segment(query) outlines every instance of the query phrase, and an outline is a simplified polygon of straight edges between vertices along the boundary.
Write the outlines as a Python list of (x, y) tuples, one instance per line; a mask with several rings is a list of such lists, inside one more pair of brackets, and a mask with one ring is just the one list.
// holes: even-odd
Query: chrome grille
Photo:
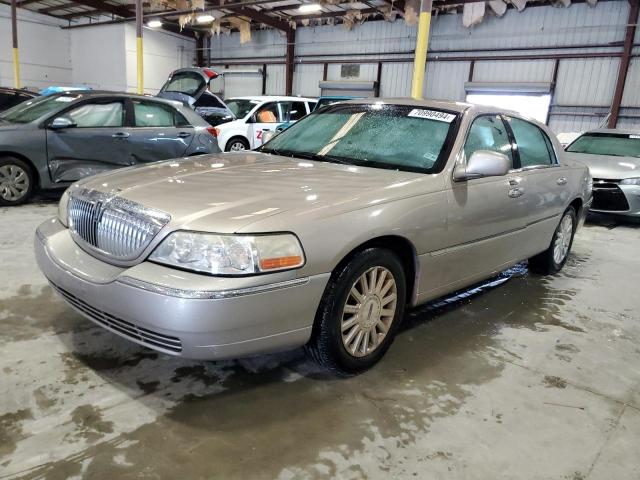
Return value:
[(69, 226), (76, 242), (89, 247), (104, 255), (123, 261), (132, 260), (138, 257), (164, 225), (170, 220), (170, 216), (163, 212), (146, 208), (139, 204), (122, 198), (105, 193), (92, 190), (83, 189), (70, 194), (68, 209)]

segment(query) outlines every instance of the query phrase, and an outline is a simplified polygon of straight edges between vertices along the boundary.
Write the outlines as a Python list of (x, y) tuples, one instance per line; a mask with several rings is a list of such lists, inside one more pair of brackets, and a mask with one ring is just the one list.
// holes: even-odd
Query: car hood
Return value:
[(576, 160), (588, 166), (590, 173), (593, 178), (604, 179), (620, 179), (640, 177), (640, 158), (615, 156), (597, 155), (588, 154), (568, 153), (569, 158)]
[[(91, 178), (81, 183), (83, 187), (112, 193), (146, 206), (161, 210), (170, 214), (172, 228), (232, 233), (273, 216), (287, 212), (301, 222), (365, 207), (409, 193), (403, 188), (417, 182), (433, 183), (433, 190), (442, 188), (433, 176), (399, 171), (302, 160), (255, 152), (241, 153), (214, 154), (162, 162), (142, 167), (129, 168)], [(421, 193), (428, 193), (428, 188), (421, 186)]]

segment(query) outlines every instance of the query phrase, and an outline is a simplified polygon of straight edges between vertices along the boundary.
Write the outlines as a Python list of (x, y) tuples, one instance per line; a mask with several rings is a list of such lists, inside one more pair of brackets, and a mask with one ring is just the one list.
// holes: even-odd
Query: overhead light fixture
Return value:
[(147, 26), (151, 28), (158, 28), (162, 26), (163, 25), (162, 21), (153, 19), (147, 22)]
[(312, 3), (308, 4), (302, 4), (298, 9), (299, 12), (304, 13), (310, 13), (317, 12), (321, 10), (321, 5), (316, 3)]
[(209, 23), (214, 21), (215, 19), (215, 17), (211, 15), (207, 14), (202, 14), (204, 15), (199, 15), (196, 19), (197, 23)]

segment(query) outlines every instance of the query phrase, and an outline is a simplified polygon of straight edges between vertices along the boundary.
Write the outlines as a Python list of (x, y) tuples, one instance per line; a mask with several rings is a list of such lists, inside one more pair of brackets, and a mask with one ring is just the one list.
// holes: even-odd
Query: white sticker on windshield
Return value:
[(427, 119), (440, 121), (450, 123), (454, 120), (456, 116), (452, 114), (444, 112), (432, 110), (418, 109), (414, 109), (409, 112), (408, 116)]
[(62, 96), (55, 98), (55, 101), (62, 102), (70, 102), (76, 99), (75, 98), (75, 97)]

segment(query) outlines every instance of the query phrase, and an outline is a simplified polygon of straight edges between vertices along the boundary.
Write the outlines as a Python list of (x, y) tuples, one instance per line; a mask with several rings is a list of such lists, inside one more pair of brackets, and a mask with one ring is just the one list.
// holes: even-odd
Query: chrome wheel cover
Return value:
[(245, 151), (246, 149), (245, 145), (241, 142), (239, 141), (235, 141), (231, 144), (230, 149), (230, 151)]
[(554, 262), (559, 265), (567, 256), (570, 246), (573, 233), (573, 217), (569, 214), (565, 214), (558, 228), (554, 244), (553, 255)]
[(7, 201), (17, 201), (23, 198), (27, 193), (29, 189), (29, 178), (27, 173), (21, 166), (13, 164), (0, 166), (0, 197)]
[(341, 336), (343, 345), (349, 354), (355, 357), (363, 357), (372, 353), (379, 347), (388, 333), (395, 316), (397, 305), (397, 285), (393, 274), (386, 268), (378, 266), (366, 271), (354, 282), (347, 297), (341, 316)]

